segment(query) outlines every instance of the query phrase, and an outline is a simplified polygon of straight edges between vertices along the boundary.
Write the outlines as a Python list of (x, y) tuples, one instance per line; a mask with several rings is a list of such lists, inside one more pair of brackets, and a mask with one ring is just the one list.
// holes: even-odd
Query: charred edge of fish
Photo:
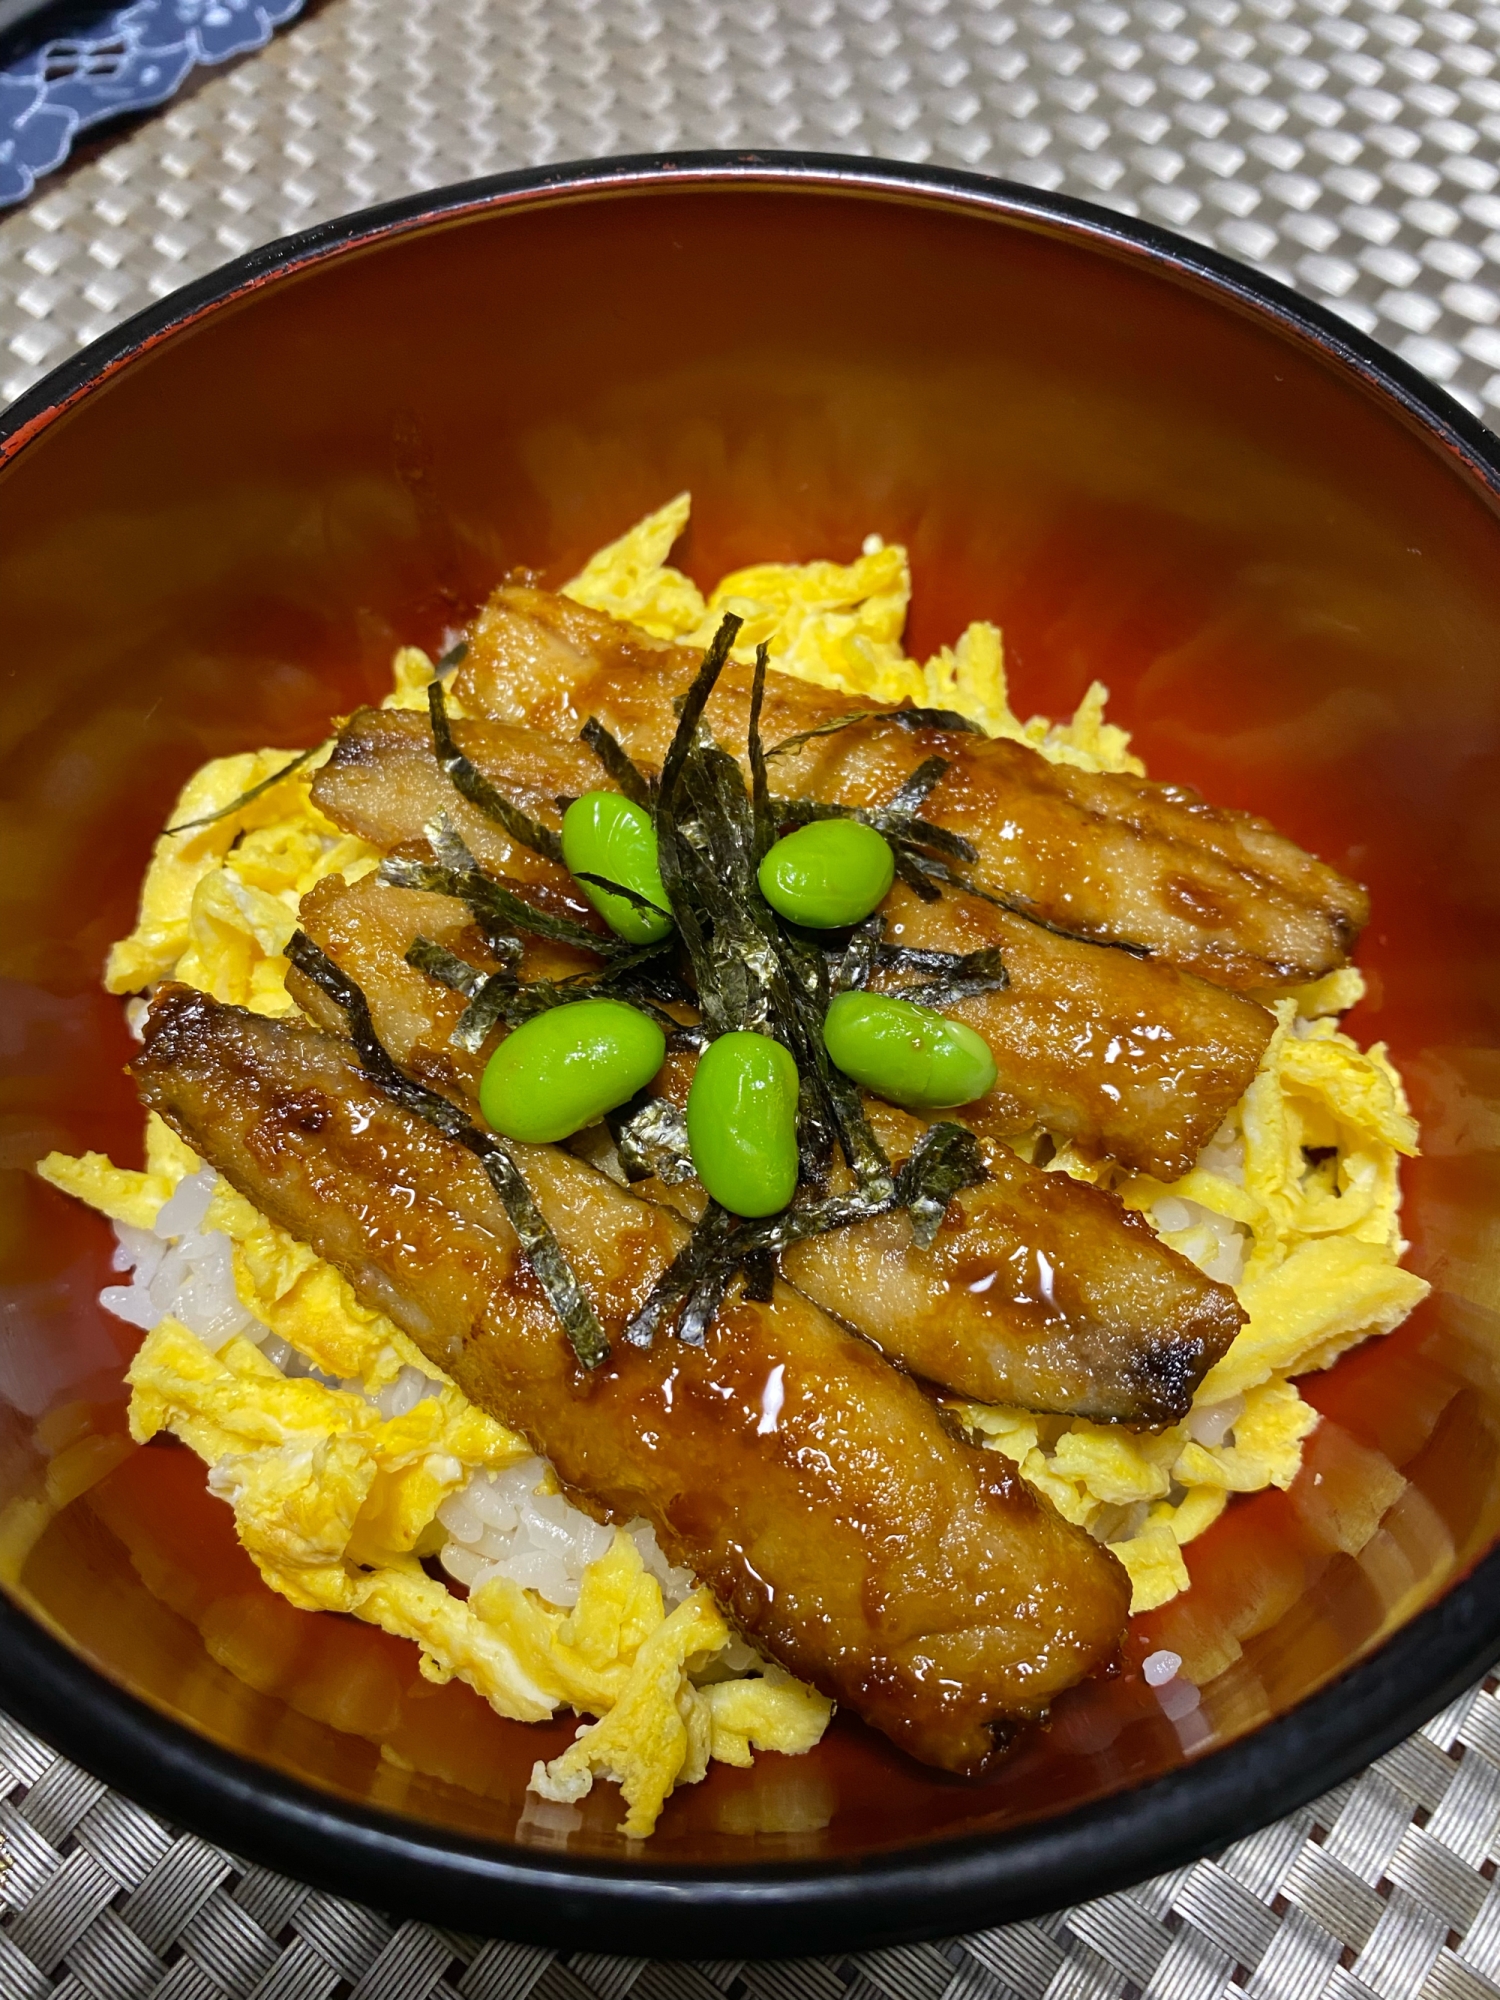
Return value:
[(606, 1360), (610, 1347), (602, 1327), (508, 1147), (497, 1136), (481, 1132), (453, 1102), (419, 1083), (400, 1068), (378, 1037), (364, 992), (305, 932), (296, 931), (286, 947), (286, 955), (297, 970), (344, 1009), (358, 1063), (376, 1089), (401, 1108), (421, 1118), (477, 1156), (504, 1207), (526, 1261), (565, 1332), (582, 1367), (592, 1370)]
[(870, 720), (891, 722), (909, 731), (931, 728), (966, 734), (985, 735), (982, 726), (957, 711), (942, 708), (913, 706), (891, 709), (858, 711), (829, 720), (782, 740), (766, 753), (769, 758), (787, 754), (808, 742)]
[(324, 750), (328, 749), (333, 739), (325, 740), (297, 754), (275, 772), (211, 813), (166, 827), (163, 836), (177, 835), (204, 828), (232, 815), (250, 805)]
[(854, 1192), (796, 1203), (771, 1218), (737, 1221), (712, 1201), (682, 1250), (659, 1278), (625, 1330), (625, 1338), (637, 1346), (650, 1346), (658, 1330), (675, 1319), (678, 1338), (701, 1346), (712, 1317), (737, 1274), (744, 1278), (746, 1298), (768, 1299), (779, 1254), (797, 1242), (863, 1223), (896, 1208), (907, 1208), (918, 1247), (929, 1247), (955, 1194), (988, 1178), (979, 1143), (972, 1131), (949, 1120), (929, 1126), (897, 1174)]
[(429, 716), (436, 759), (456, 790), (487, 818), (499, 825), (511, 838), (550, 861), (562, 865), (564, 860), (560, 834), (542, 825), (509, 799), (460, 751), (454, 739), (447, 714), (445, 690), (441, 678), (434, 678), (428, 689)]
[(641, 771), (614, 735), (594, 716), (584, 722), (579, 737), (591, 751), (624, 796), (648, 811), (654, 811), (657, 793), (656, 782)]

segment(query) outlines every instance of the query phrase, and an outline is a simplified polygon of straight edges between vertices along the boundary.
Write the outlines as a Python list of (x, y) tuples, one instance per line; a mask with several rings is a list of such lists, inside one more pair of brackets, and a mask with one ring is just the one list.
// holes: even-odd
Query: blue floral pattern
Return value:
[(37, 178), (63, 162), (78, 131), (118, 113), (149, 109), (171, 98), (195, 65), (216, 63), (263, 46), (274, 30), (297, 14), (304, 0), (136, 0), (134, 4), (93, 19), (83, 33), (58, 36), (30, 48), (0, 70), (0, 204), (18, 201), (30, 193)]

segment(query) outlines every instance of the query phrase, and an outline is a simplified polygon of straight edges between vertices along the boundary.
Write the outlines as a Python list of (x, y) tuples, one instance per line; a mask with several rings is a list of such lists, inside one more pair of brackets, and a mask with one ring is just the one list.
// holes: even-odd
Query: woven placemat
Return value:
[[(0, 402), (134, 309), (259, 242), (355, 207), (481, 173), (577, 157), (691, 146), (796, 146), (959, 164), (1138, 211), (1258, 264), (1347, 315), (1500, 425), (1500, 8), (1390, 0), (1092, 0), (1071, 10), (948, 0), (328, 0), (278, 40), (92, 158), (76, 160), (0, 223)], [(1487, 1682), (1357, 1780), (1211, 1860), (1084, 1907), (957, 1941), (837, 1960), (678, 1966), (479, 1941), (377, 1915), (249, 1865), (154, 1818), (0, 1717), (0, 2000), (625, 2000), (1221, 2000), (1500, 2000), (1500, 1705)]]
[(233, 1857), (194, 1835), (176, 1832), (0, 1716), (0, 1839), (10, 1860), (0, 1898), (0, 2000), (457, 2000), (850, 2000), (1371, 2000), (1495, 2000), (1500, 1976), (1500, 1890), (1492, 1882), (1500, 1818), (1500, 1703), (1486, 1682), (1353, 1782), (1215, 1856), (1126, 1892), (1040, 1919), (949, 1941), (819, 1960), (674, 1964), (473, 1939), (417, 1922), (397, 1923)]
[(951, 163), (1098, 200), (1164, 222), (1271, 270), (1370, 330), (1494, 422), (1500, 415), (1500, 7), (1466, 0), (1447, 8), (1402, 0), (1094, 0), (1071, 9), (961, 0), (327, 0), (259, 54), (222, 73), (98, 157), (66, 168), (0, 223), (0, 401), (120, 318), (233, 255), (294, 228), (389, 197), (517, 165), (660, 148), (794, 146)]

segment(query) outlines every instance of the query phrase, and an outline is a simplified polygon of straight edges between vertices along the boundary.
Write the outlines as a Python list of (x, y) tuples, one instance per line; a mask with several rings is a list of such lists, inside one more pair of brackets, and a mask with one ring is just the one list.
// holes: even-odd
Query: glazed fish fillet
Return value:
[(791, 1670), (853, 1709), (917, 1758), (961, 1774), (981, 1771), (1010, 1731), (1113, 1652), (1126, 1620), (1128, 1581), (1112, 1555), (1033, 1496), (1000, 1458), (949, 1435), (935, 1406), (872, 1349), (785, 1285), (767, 1305), (734, 1300), (719, 1312), (701, 1349), (664, 1337), (644, 1352), (619, 1339), (621, 1328), (686, 1235), (683, 1223), (553, 1148), (515, 1148), (515, 1157), (613, 1342), (608, 1359), (585, 1378), (475, 1156), (378, 1092), (340, 1039), (222, 1005), (192, 988), (168, 987), (157, 996), (133, 1070), (144, 1101), (265, 1214), (342, 1270), (366, 1305), (388, 1313), (472, 1400), (527, 1436), (571, 1490), (607, 1517), (650, 1519), (672, 1561), (689, 1564), (744, 1630)]
[[(1064, 938), (972, 896), (952, 892), (928, 905), (899, 883), (887, 903), (891, 941), (915, 948), (961, 952), (999, 947), (1010, 986), (946, 1008), (984, 1034), (998, 1065), (997, 1089), (965, 1119), (995, 1137), (1036, 1126), (1170, 1182), (1185, 1173), (1252, 1080), (1275, 1023), (1264, 1007), (1171, 966)], [(364, 709), (346, 725), (312, 789), (316, 802), (338, 825), (384, 849), (425, 850), (424, 827), (445, 812), (483, 867), (546, 906), (597, 924), (565, 869), (521, 846), (457, 792), (437, 762), (425, 716)], [(587, 748), (501, 723), (455, 723), (455, 741), (480, 770), (530, 814), (555, 826), (558, 800), (609, 783)]]
[[(883, 806), (922, 760), (940, 754), (951, 764), (923, 811), (979, 848), (971, 879), (988, 890), (1012, 896), (1044, 920), (1088, 938), (1131, 942), (1190, 972), (1234, 989), (1272, 989), (1311, 981), (1343, 965), (1368, 915), (1364, 889), (1251, 815), (1211, 807), (1186, 788), (1052, 764), (1024, 744), (938, 730), (911, 730), (879, 717), (813, 741), (772, 764), (777, 790), (857, 806)], [(502, 586), (475, 621), (454, 685), (467, 712), (572, 738), (588, 715), (598, 716), (640, 762), (660, 763), (675, 725), (671, 702), (690, 682), (699, 658), (547, 592)], [(868, 705), (773, 673), (768, 688), (763, 734), (768, 745)], [(733, 667), (722, 676), (708, 710), (709, 725), (726, 748), (743, 749), (748, 719), (751, 671)]]
[[(916, 1374), (964, 1398), (1150, 1426), (1183, 1417), (1198, 1382), (1231, 1341), (1245, 1318), (1231, 1289), (1209, 1279), (1106, 1192), (1030, 1166), (993, 1140), (982, 1146), (990, 1178), (955, 1198), (931, 1247), (918, 1248), (906, 1213), (891, 1213), (796, 1245), (784, 1254), (783, 1269), (801, 1290)], [(483, 945), (454, 899), (386, 886), (369, 875), (352, 886), (330, 877), (302, 900), (303, 929), (365, 993), (380, 1039), (407, 1071), (473, 1102), (486, 1051), (469, 1056), (449, 1043), (465, 1002), (406, 963), (404, 952), (418, 934), (482, 963)], [(910, 1115), (872, 1100), (867, 1105), (878, 1136), (894, 1162), (909, 1156), (925, 1127)], [(289, 987), (307, 1012), (338, 1032), (340, 1010), (293, 972)], [(694, 1057), (672, 1056), (653, 1090), (684, 1102)], [(639, 1191), (680, 1206), (684, 1191), (646, 1182)]]

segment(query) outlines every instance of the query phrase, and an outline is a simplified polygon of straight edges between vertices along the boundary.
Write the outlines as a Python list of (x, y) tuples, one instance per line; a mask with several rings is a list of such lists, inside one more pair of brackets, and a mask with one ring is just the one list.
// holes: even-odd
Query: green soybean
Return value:
[(870, 914), (890, 890), (894, 877), (894, 858), (888, 842), (873, 828), (860, 821), (842, 818), (813, 821), (774, 843), (759, 865), (758, 880), (762, 895), (776, 912), (806, 927), (831, 928), (857, 923)]
[(586, 793), (567, 808), (562, 821), (561, 836), (564, 859), (574, 875), (589, 874), (617, 883), (656, 906), (655, 912), (587, 881), (580, 883), (587, 898), (613, 931), (631, 943), (644, 944), (662, 941), (672, 930), (670, 907), (659, 870), (657, 836), (649, 813), (616, 791), (598, 790)]
[(972, 1102), (994, 1087), (997, 1068), (987, 1043), (971, 1027), (904, 1000), (852, 990), (835, 996), (829, 1007), (823, 1029), (824, 1043), (835, 1066), (862, 1086), (892, 1102), (914, 1110), (941, 1110)]
[(480, 1087), (480, 1108), (491, 1127), (503, 1136), (527, 1143), (552, 1143), (574, 1134), (635, 1094), (658, 1072), (665, 1057), (665, 1036), (655, 1021), (622, 1001), (600, 997), (558, 1006), (534, 1016), (503, 1040), (486, 1065)]
[(790, 1202), (798, 1181), (797, 1116), (799, 1081), (796, 1063), (787, 1049), (773, 1038), (753, 1032), (733, 1032), (714, 1039), (700, 1059), (685, 1107), (688, 1137), (694, 1167), (707, 1192), (729, 1212), (751, 1218), (774, 1214)]

